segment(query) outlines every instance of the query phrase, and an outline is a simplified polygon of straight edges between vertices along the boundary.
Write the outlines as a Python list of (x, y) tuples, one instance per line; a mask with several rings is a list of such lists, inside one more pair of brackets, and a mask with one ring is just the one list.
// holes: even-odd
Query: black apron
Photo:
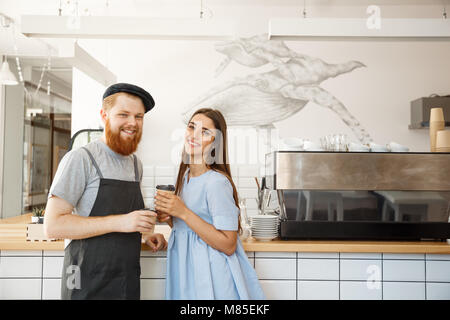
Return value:
[[(140, 299), (140, 272), (141, 233), (137, 232), (129, 233), (119, 233), (115, 232), (80, 240), (72, 240), (65, 250), (64, 263), (61, 286), (61, 299)], [(140, 188), (139, 175), (136, 156), (134, 155), (135, 181), (126, 181), (104, 178), (92, 155), (87, 149), (83, 147), (87, 152), (100, 177), (100, 183), (96, 200), (90, 213), (90, 217), (118, 214), (124, 214), (145, 208)]]

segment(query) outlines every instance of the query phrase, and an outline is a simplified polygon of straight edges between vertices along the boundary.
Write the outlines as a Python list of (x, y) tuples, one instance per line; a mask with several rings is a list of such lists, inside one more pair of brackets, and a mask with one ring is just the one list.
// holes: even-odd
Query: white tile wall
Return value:
[(369, 280), (381, 281), (382, 272), (381, 267), (381, 260), (340, 260), (340, 280), (361, 280), (365, 281), (371, 279)]
[(328, 259), (338, 259), (339, 257), (339, 253), (323, 253), (305, 252), (299, 252), (298, 254), (298, 258), (301, 259), (323, 259), (321, 258)]
[(298, 300), (339, 300), (339, 281), (298, 281)]
[(270, 280), (281, 279), (285, 279), (296, 280), (296, 259), (268, 259), (270, 258), (261, 259), (255, 258), (255, 269), (259, 279), (266, 279)]
[(148, 177), (144, 176), (142, 180), (141, 185), (143, 187), (149, 188), (153, 188), (155, 187), (154, 182), (154, 177), (152, 176), (153, 177)]
[(251, 177), (251, 178), (260, 176), (260, 170), (259, 166), (252, 166), (242, 165), (238, 167), (238, 171), (239, 177)]
[(155, 173), (154, 172), (154, 166), (143, 166), (143, 176), (146, 177), (153, 177)]
[[(264, 291), (269, 299), (340, 299), (426, 299), (450, 299), (450, 255), (428, 255), (414, 254), (383, 254), (383, 260), (378, 260), (379, 254), (310, 253), (280, 252), (247, 252), (250, 262), (254, 266)], [(60, 299), (60, 281), (64, 251), (9, 251), (3, 250), (0, 257), (0, 299), (42, 299)], [(141, 284), (142, 299), (163, 299), (166, 273), (166, 252), (143, 251), (141, 260), (142, 274)], [(378, 275), (384, 282), (376, 282)], [(379, 289), (369, 289), (380, 285)]]
[(44, 257), (43, 260), (43, 277), (46, 278), (61, 278), (62, 276), (63, 265), (64, 261), (64, 257)]
[(392, 259), (395, 260), (424, 260), (425, 258), (425, 254), (399, 254), (383, 253), (383, 259), (386, 260)]
[(408, 260), (383, 260), (383, 281), (425, 281), (425, 261), (423, 260), (412, 261)]
[(380, 253), (340, 253), (340, 258), (343, 259), (381, 259), (382, 254)]
[(265, 295), (266, 299), (273, 300), (296, 300), (296, 280), (287, 280), (283, 281), (279, 280), (278, 281), (272, 280), (260, 280), (260, 284)]
[(425, 282), (383, 282), (383, 300), (425, 300)]
[(381, 282), (376, 283), (372, 283), (373, 286), (369, 287), (367, 282), (349, 281), (340, 281), (340, 300), (381, 300), (382, 298)]
[(43, 279), (42, 299), (47, 300), (57, 300), (61, 299), (61, 279)]
[(41, 299), (41, 279), (0, 279), (0, 299), (4, 300), (6, 299), (10, 300), (15, 299)]
[(298, 259), (298, 279), (305, 280), (339, 280), (339, 260), (335, 259)]
[(174, 184), (175, 182), (175, 178), (171, 177), (155, 177), (155, 186), (157, 185)]
[(140, 262), (141, 264), (141, 278), (165, 278), (166, 276), (166, 266), (167, 258), (155, 258), (148, 257), (144, 258), (141, 258)]
[(255, 258), (284, 258), (295, 259), (296, 257), (296, 253), (294, 252), (263, 252), (259, 251), (261, 252), (255, 252)]
[(155, 169), (155, 173), (154, 173), (156, 177), (163, 176), (169, 177), (173, 177), (176, 173), (176, 169), (178, 169), (174, 166), (156, 166)]
[(3, 250), (1, 253), (1, 255), (5, 257), (10, 256), (30, 256), (41, 257), (42, 255), (42, 251), (35, 251), (17, 250)]
[(446, 282), (450, 282), (450, 261), (426, 261), (426, 272), (427, 270), (426, 279), (427, 281)]
[(44, 257), (47, 256), (57, 256), (64, 257), (64, 251), (55, 251), (49, 250), (47, 251), (43, 251), (43, 255)]
[(141, 279), (141, 299), (144, 300), (161, 300), (165, 299), (165, 280), (163, 279)]
[(429, 260), (450, 260), (450, 254), (426, 254), (426, 259)]
[(0, 278), (40, 278), (42, 274), (42, 257), (27, 257), (5, 256), (0, 257)]
[(427, 300), (450, 300), (450, 283), (427, 283), (426, 286), (426, 290)]

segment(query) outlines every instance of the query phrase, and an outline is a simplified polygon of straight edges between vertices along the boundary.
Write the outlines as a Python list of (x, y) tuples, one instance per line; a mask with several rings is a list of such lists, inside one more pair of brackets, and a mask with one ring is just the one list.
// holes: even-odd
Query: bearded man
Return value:
[(100, 115), (105, 127), (103, 137), (81, 148), (68, 152), (61, 161), (49, 192), (44, 221), (44, 229), (47, 237), (66, 239), (64, 263), (62, 272), (61, 299), (140, 299), (140, 255), (142, 238), (154, 251), (165, 249), (168, 245), (162, 234), (153, 234), (156, 212), (146, 210), (140, 188), (143, 170), (141, 161), (134, 154), (142, 136), (144, 114), (154, 107), (154, 100), (148, 92), (137, 86), (125, 83), (119, 83), (111, 86), (105, 91)]

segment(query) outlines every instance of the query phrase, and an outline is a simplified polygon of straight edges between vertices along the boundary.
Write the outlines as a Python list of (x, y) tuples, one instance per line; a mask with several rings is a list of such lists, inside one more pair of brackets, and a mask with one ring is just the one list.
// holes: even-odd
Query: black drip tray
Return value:
[(381, 222), (341, 221), (334, 222), (328, 221), (300, 221), (289, 220), (280, 222), (280, 235), (281, 239), (286, 240), (302, 239), (303, 240), (411, 240), (443, 240), (450, 239), (450, 223), (440, 222)]

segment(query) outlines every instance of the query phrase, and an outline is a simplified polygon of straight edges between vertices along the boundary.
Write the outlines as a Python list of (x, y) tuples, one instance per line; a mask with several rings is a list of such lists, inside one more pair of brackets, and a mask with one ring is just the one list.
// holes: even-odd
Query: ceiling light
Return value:
[(276, 18), (269, 21), (269, 39), (274, 40), (393, 40), (428, 41), (432, 40), (445, 41), (450, 41), (450, 19), (381, 19), (381, 25), (379, 29), (375, 28), (368, 28), (367, 23), (367, 19), (352, 19), (348, 18), (344, 19), (322, 18), (312, 19), (308, 18), (302, 19), (280, 19)]
[(215, 19), (171, 19), (140, 17), (85, 16), (76, 16), (76, 24), (72, 24), (74, 17), (68, 16), (49, 16), (23, 15), (21, 18), (21, 32), (28, 37), (51, 38), (104, 39), (158, 39), (181, 40), (216, 40), (233, 39), (234, 35), (234, 23), (231, 21)]
[(18, 83), (18, 81), (15, 75), (11, 72), (8, 61), (5, 58), (2, 64), (0, 71), (0, 84), (5, 85), (17, 85)]

